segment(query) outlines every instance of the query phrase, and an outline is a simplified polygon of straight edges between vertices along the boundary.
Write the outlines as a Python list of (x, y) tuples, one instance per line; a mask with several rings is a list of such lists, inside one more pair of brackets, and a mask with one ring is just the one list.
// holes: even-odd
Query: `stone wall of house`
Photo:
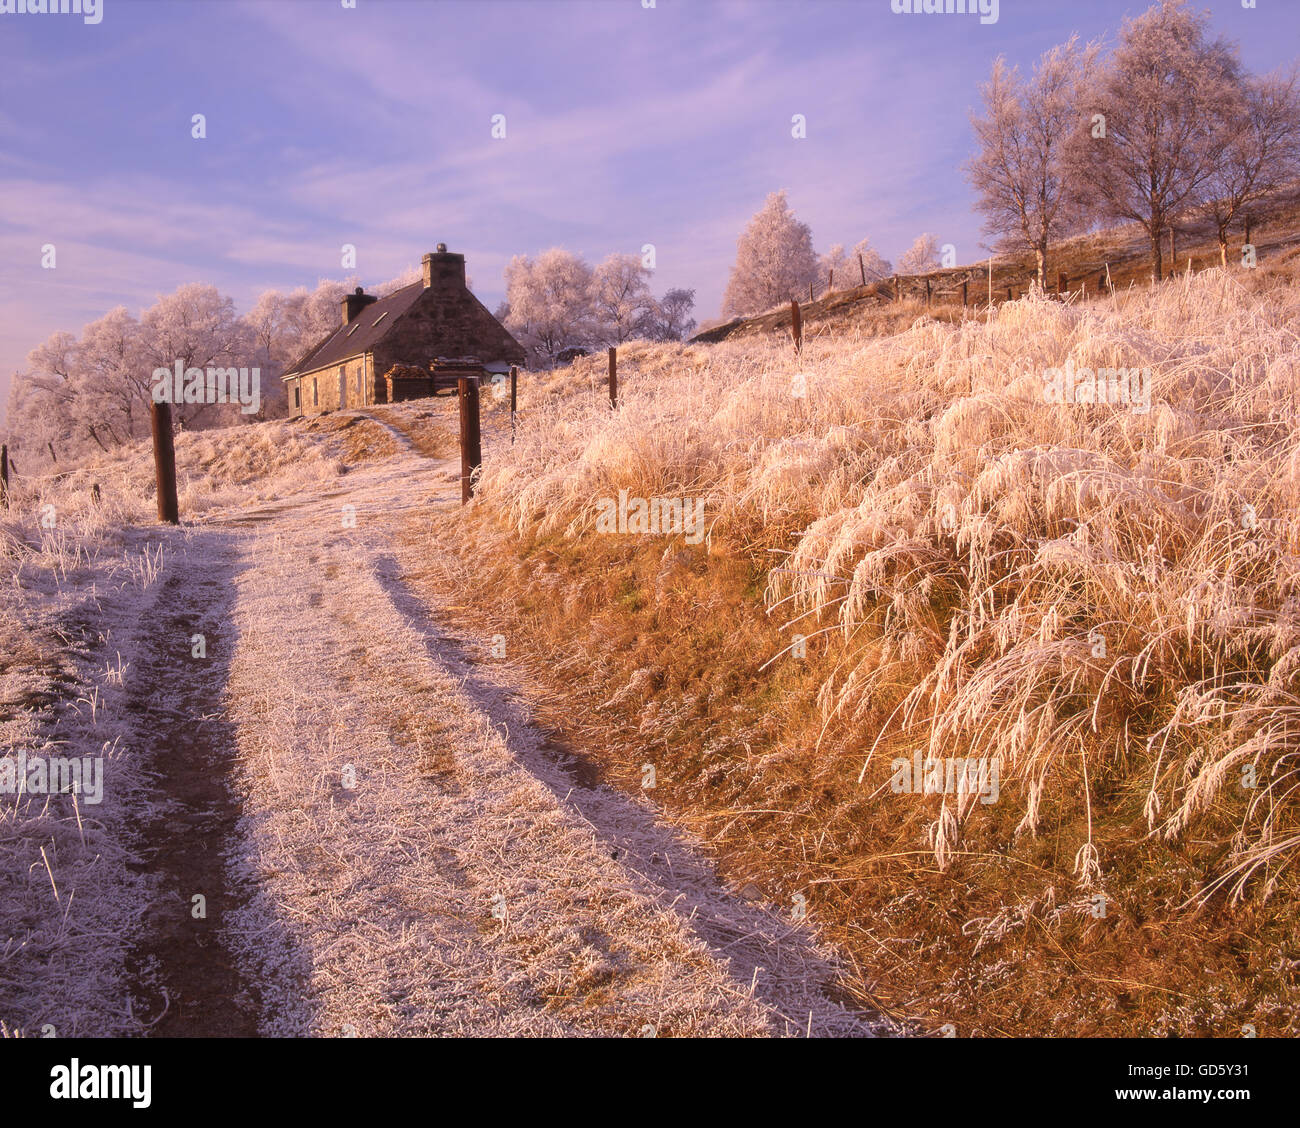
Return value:
[[(290, 416), (310, 415), (347, 408), (363, 406), (367, 402), (373, 402), (368, 389), (363, 386), (363, 379), (374, 380), (364, 355), (349, 360), (340, 365), (335, 365), (302, 375), (297, 380), (301, 393), (301, 407), (295, 411), (293, 389), (294, 381), (287, 382)], [(340, 402), (340, 372), (345, 380), (344, 397)]]
[(429, 289), (401, 316), (393, 327), (375, 347), (376, 369), (383, 374), (396, 364), (413, 364), (423, 367), (437, 357), (473, 356), (482, 362), (503, 361), (516, 364), (524, 364), (524, 351), (484, 306), (466, 290), (452, 296)]

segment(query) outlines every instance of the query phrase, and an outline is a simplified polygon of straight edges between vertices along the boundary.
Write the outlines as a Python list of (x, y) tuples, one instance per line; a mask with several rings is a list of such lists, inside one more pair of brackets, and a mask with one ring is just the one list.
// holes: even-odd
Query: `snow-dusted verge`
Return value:
[[(139, 731), (131, 700), (161, 688), (139, 685), (135, 673), (167, 577), (204, 565), (191, 557), (192, 531), (146, 528), (153, 522), (152, 461), (147, 443), (41, 478), (15, 474), (8, 508), (0, 507), (0, 780), (14, 779), (12, 794), (0, 781), (0, 1036), (108, 1036), (141, 1033), (153, 1017), (142, 1013), (125, 967), (142, 918), (158, 894), (131, 839), (155, 797), (147, 765), (149, 733)], [(177, 436), (178, 468), (183, 514), (192, 513), (325, 482), (339, 473), (329, 447), (282, 424)], [(57, 757), (102, 762), (102, 795), (31, 793), (31, 764)]]
[[(134, 654), (141, 640), (135, 626), (147, 618), (174, 553), (153, 536), (114, 529), (98, 511), (65, 509), (51, 530), (21, 516), (0, 522), (5, 582), (0, 589), (0, 758), (8, 760), (17, 791), (0, 794), (0, 1022), (6, 1035), (103, 1036), (137, 1032), (141, 1025), (126, 990), (123, 969), (132, 930), (148, 899), (147, 882), (132, 870), (127, 828), (147, 789), (140, 762), (140, 739), (125, 708)], [(34, 794), (26, 790), (33, 777), (18, 770), (22, 758), (89, 757), (102, 763), (102, 799), (96, 804), (91, 793)]]

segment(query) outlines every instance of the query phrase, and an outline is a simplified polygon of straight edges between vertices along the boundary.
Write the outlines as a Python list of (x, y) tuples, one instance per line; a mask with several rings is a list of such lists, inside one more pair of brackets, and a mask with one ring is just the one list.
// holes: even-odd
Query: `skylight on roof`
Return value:
[(372, 327), (376, 326), (387, 316), (389, 311), (384, 311), (375, 321), (372, 325)]
[(353, 324), (348, 330), (345, 336), (349, 336), (358, 328), (358, 324)]

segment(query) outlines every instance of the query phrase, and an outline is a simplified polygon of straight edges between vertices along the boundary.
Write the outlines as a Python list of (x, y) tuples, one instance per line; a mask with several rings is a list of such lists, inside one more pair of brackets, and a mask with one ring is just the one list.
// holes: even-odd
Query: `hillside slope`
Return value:
[[(1091, 302), (1024, 299), (958, 325), (921, 317), (901, 335), (818, 333), (797, 358), (785, 340), (753, 334), (717, 344), (620, 349), (620, 408), (612, 413), (586, 360), (525, 391), (518, 440), (487, 450), (481, 492), (466, 522), (408, 527), (427, 559), (423, 580), (477, 631), (502, 634), (528, 661), (556, 740), (598, 750), (596, 769), (631, 791), (652, 763), (658, 804), (718, 849), (724, 873), (788, 905), (797, 898), (861, 969), (844, 987), (878, 1006), (972, 1034), (1294, 1034), (1300, 1015), (1291, 949), (1300, 901), (1292, 861), (1300, 836), (1294, 773), (1300, 567), (1299, 293), (1293, 268), (1266, 266), (1253, 273), (1213, 271)], [(1140, 402), (1051, 401), (1043, 376), (1065, 369), (1150, 368), (1150, 410)], [(618, 499), (699, 501), (703, 538), (601, 526), (602, 513)], [(978, 773), (964, 793), (947, 769), (965, 762)], [(469, 574), (489, 598), (456, 596)]]
[[(996, 255), (990, 288), (987, 261), (823, 292), (814, 301), (799, 301), (804, 334), (858, 332), (881, 336), (897, 332), (923, 311), (940, 320), (961, 320), (963, 282), (970, 312), (1026, 295), (1036, 279), (1033, 255), (1022, 253)], [(1151, 285), (1150, 247), (1144, 232), (1132, 225), (1064, 240), (1050, 252), (1048, 293), (1058, 293), (1059, 275), (1066, 275), (1068, 292), (1098, 296), (1107, 285), (1119, 290)], [(789, 338), (792, 312), (787, 304), (758, 316), (734, 319), (696, 334), (692, 343), (716, 343), (730, 338), (779, 334)], [(1260, 263), (1273, 266), (1293, 260), (1300, 243), (1300, 212), (1299, 208), (1251, 234)], [(1220, 263), (1218, 245), (1201, 234), (1176, 241), (1177, 264), (1165, 263), (1166, 274), (1217, 269)], [(1240, 254), (1239, 243), (1231, 253)]]

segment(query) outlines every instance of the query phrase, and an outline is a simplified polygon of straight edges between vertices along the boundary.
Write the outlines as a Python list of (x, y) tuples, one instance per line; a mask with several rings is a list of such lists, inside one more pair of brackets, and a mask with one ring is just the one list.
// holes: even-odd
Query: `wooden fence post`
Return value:
[(928, 306), (931, 302), (931, 278), (927, 275), (925, 279), (926, 302)]
[(860, 270), (861, 284), (865, 286), (866, 285), (865, 270), (863, 256), (859, 253), (858, 259)]
[(833, 268), (828, 271), (828, 280), (827, 293), (832, 292), (833, 290), (833, 283), (834, 275)]
[(466, 504), (472, 496), (472, 475), (481, 465), (481, 451), (479, 397), (479, 383), (477, 377), (458, 377), (462, 499), (462, 505)]
[(518, 370), (516, 365), (510, 365), (510, 409), (512, 444), (515, 440), (517, 400), (517, 382)]
[(617, 409), (617, 366), (616, 347), (610, 346), (608, 350), (608, 385), (610, 404), (611, 409)]
[(151, 406), (151, 422), (157, 489), (157, 508), (159, 521), (174, 524), (179, 524), (174, 442), (170, 403), (153, 402)]
[(1007, 290), (1007, 301), (1012, 301), (1014, 300), (1012, 287), (1008, 285)]
[(7, 444), (0, 444), (0, 501), (4, 502), (6, 508), (9, 508), (9, 468)]
[(899, 276), (895, 275), (893, 280), (894, 286), (894, 300), (897, 301), (901, 300), (901, 280)]
[(964, 309), (968, 306), (968, 280), (964, 280), (962, 283), (962, 303)]
[(1068, 290), (1069, 282), (1068, 276), (1066, 272), (1058, 272), (1058, 296), (1064, 297)]
[(801, 353), (803, 333), (802, 335), (802, 327), (801, 313), (797, 300), (792, 300), (791, 304), (792, 326), (791, 325), (792, 338), (796, 354)]
[(57, 456), (54, 448), (52, 442), (47, 442), (47, 446), (51, 454), (53, 462), (57, 464)]

